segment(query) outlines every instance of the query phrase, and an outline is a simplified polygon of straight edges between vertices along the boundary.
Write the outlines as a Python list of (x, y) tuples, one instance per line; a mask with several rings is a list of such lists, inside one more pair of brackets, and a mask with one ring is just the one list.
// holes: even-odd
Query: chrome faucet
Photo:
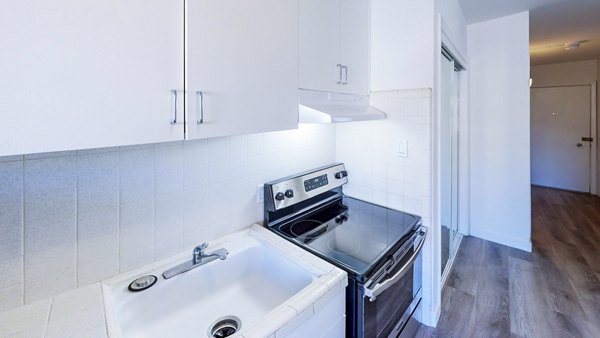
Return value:
[(185, 262), (163, 272), (163, 278), (168, 279), (197, 267), (198, 267), (217, 259), (224, 260), (226, 259), (229, 253), (226, 249), (222, 248), (210, 253), (206, 254), (205, 255), (204, 251), (208, 246), (207, 242), (197, 246), (193, 249), (193, 256), (191, 261)]
[(205, 254), (204, 251), (208, 246), (207, 242), (197, 246), (193, 249), (193, 264), (201, 264), (204, 260), (213, 257), (215, 258), (208, 260), (211, 261), (217, 258), (221, 260), (225, 260), (229, 252), (225, 249), (219, 249), (209, 254)]

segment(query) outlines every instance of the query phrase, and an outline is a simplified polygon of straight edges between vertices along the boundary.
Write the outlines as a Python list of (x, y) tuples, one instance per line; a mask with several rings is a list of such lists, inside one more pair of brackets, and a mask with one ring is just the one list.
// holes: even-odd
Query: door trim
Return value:
[(591, 134), (594, 139), (591, 143), (591, 174), (590, 193), (594, 195), (598, 195), (597, 186), (597, 136), (597, 96), (596, 98), (597, 90), (597, 85), (596, 80), (590, 84), (591, 90)]
[(589, 188), (590, 194), (598, 195), (597, 157), (597, 138), (598, 140), (597, 127), (597, 81), (593, 81), (592, 83), (584, 84), (558, 85), (553, 85), (531, 86), (532, 89), (537, 88), (552, 88), (575, 87), (589, 87), (591, 92), (590, 99), (591, 97), (590, 108), (590, 134), (595, 140), (591, 142), (590, 155), (590, 177)]

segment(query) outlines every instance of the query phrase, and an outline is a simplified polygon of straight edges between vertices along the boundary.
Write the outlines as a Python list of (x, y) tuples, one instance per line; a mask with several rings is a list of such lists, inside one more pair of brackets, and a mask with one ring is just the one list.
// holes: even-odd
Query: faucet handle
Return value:
[(208, 246), (208, 243), (205, 242), (200, 245), (196, 246), (194, 249), (194, 254), (197, 255), (202, 255), (204, 251)]

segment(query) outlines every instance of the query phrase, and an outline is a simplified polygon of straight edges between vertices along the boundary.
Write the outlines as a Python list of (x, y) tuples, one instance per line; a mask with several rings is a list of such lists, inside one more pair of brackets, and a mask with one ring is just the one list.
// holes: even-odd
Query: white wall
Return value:
[(305, 125), (296, 130), (202, 140), (18, 156), (0, 157), (0, 300), (0, 312), (119, 274), (193, 247), (198, 244), (224, 235), (263, 219), (263, 206), (256, 201), (257, 186), (267, 181), (334, 162), (335, 158), (335, 128), (331, 125)]
[(531, 250), (530, 126), (529, 73), (529, 12), (517, 14), (468, 26), (470, 73), (470, 171), (471, 178), (470, 189), (470, 229), (471, 235), (525, 250)]
[(590, 60), (586, 61), (582, 61), (561, 63), (541, 65), (531, 66), (531, 76), (533, 80), (533, 86), (550, 86), (573, 85), (588, 85), (597, 80), (597, 71), (598, 64), (597, 60)]
[(370, 53), (371, 63), (371, 91), (377, 91), (422, 88), (433, 88), (434, 72), (434, 56), (433, 52), (434, 44), (434, 0), (371, 0), (371, 49)]
[(410, 89), (419, 88), (434, 88), (435, 66), (439, 47), (438, 32), (440, 28), (438, 24), (438, 16), (442, 16), (446, 30), (458, 50), (466, 56), (467, 44), (466, 23), (458, 0), (371, 0), (371, 49), (370, 53), (371, 61), (371, 91), (377, 91)]
[(467, 24), (462, 9), (458, 0), (435, 0), (435, 13), (441, 17), (441, 30), (446, 34), (448, 39), (445, 43), (450, 43), (454, 49), (454, 53), (459, 54), (454, 56), (460, 57), (466, 60), (468, 51), (467, 34)]

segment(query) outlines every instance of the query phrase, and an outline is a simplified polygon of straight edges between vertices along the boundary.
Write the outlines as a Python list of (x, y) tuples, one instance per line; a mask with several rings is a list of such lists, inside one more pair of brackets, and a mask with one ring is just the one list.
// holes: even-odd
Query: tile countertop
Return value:
[[(0, 314), (0, 337), (116, 337), (115, 323), (107, 320), (106, 311), (113, 311), (104, 301), (102, 285), (103, 281), (1, 313)], [(254, 237), (305, 268), (320, 276), (312, 283), (288, 300), (269, 313), (258, 323), (234, 337), (252, 338), (257, 337), (276, 337), (278, 333), (289, 332), (311, 316), (320, 307), (329, 301), (347, 285), (347, 274), (342, 270), (318, 258), (306, 251), (290, 243), (258, 224), (251, 226), (212, 242), (211, 245), (217, 245), (249, 232)], [(111, 279), (143, 272), (179, 261), (190, 255), (186, 252), (123, 274)]]

